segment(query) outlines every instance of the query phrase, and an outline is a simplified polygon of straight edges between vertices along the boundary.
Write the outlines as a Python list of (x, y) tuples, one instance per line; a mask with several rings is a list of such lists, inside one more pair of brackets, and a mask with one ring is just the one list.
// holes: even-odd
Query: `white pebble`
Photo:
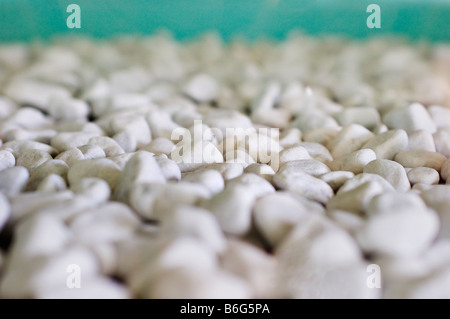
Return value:
[(1, 150), (0, 153), (0, 171), (5, 170), (5, 169), (14, 167), (16, 163), (16, 160), (13, 154), (9, 151), (5, 150)]
[(286, 169), (280, 171), (273, 177), (273, 181), (276, 186), (281, 189), (290, 191), (297, 194), (322, 203), (326, 203), (333, 195), (333, 191), (329, 185), (325, 182), (306, 173), (302, 171), (297, 171), (294, 169)]
[(450, 157), (450, 128), (444, 128), (446, 129), (440, 128), (437, 132), (433, 134), (434, 142), (436, 146), (436, 151), (442, 154), (447, 157)]
[(14, 167), (10, 168), (0, 171), (0, 191), (6, 195), (15, 195), (23, 191), (27, 184), (29, 176), (29, 172), (26, 168), (18, 166), (19, 167)]
[(439, 221), (437, 215), (431, 210), (427, 208), (421, 198), (414, 194), (386, 193), (373, 199), (368, 208), (368, 222), (358, 233), (357, 239), (364, 249), (378, 253), (397, 257), (417, 255), (421, 253), (431, 245), (439, 230)]
[(423, 130), (418, 130), (408, 134), (408, 145), (407, 150), (423, 150), (425, 151), (436, 152), (436, 149), (434, 141), (433, 136), (430, 132)]
[(207, 201), (202, 203), (202, 207), (203, 207), (211, 211), (216, 217), (221, 227), (226, 233), (236, 235), (244, 235), (249, 231), (251, 224), (251, 214), (253, 205), (255, 200), (254, 196), (249, 196), (246, 192), (248, 188), (240, 184), (233, 187), (227, 187), (221, 192), (217, 194)]
[(387, 113), (383, 117), (383, 122), (391, 129), (404, 129), (406, 132), (411, 133), (417, 130), (424, 130), (433, 133), (436, 131), (436, 126), (431, 118), (429, 114), (423, 105), (418, 103), (414, 103), (406, 107), (397, 108)]
[(48, 160), (33, 170), (31, 171), (29, 180), (27, 186), (26, 190), (32, 191), (36, 190), (39, 185), (47, 176), (51, 174), (55, 174), (60, 176), (64, 179), (66, 179), (68, 173), (69, 167), (64, 161), (60, 160)]
[(372, 149), (375, 153), (378, 159), (385, 159), (392, 160), (398, 152), (402, 151), (406, 149), (408, 144), (408, 136), (404, 130), (392, 130), (375, 136), (362, 146), (365, 148)]
[(317, 177), (326, 173), (330, 172), (329, 167), (321, 162), (313, 159), (304, 159), (302, 160), (295, 160), (287, 162), (279, 168), (279, 172), (286, 170), (293, 171), (293, 170), (297, 171), (301, 171), (313, 176)]
[(203, 242), (216, 252), (223, 252), (226, 247), (226, 240), (217, 221), (210, 212), (201, 208), (189, 206), (179, 206), (168, 214), (163, 216), (160, 230), (162, 235), (170, 237), (174, 236), (181, 237), (187, 236), (195, 238)]
[(17, 166), (22, 166), (26, 168), (30, 171), (31, 171), (47, 161), (52, 159), (51, 155), (44, 151), (33, 149), (23, 151), (17, 160)]
[(64, 178), (59, 175), (55, 174), (50, 174), (42, 180), (36, 190), (37, 191), (43, 192), (47, 192), (51, 193), (66, 190), (66, 182)]
[(331, 151), (331, 155), (335, 158), (339, 158), (343, 156), (358, 150), (369, 140), (374, 136), (374, 134), (361, 125), (351, 124), (352, 125), (345, 126), (334, 138), (327, 146)]
[(381, 176), (389, 182), (390, 182), (393, 187), (400, 192), (404, 192), (408, 191), (411, 187), (408, 177), (405, 170), (403, 166), (394, 161), (379, 159), (381, 160), (375, 160), (367, 164), (364, 168), (363, 172), (366, 173), (377, 174)]
[(104, 151), (101, 147), (96, 145), (92, 145), (88, 144), (88, 145), (79, 146), (78, 149), (83, 153), (84, 159), (89, 160), (89, 159), (102, 158), (106, 156), (105, 152)]
[(129, 199), (129, 191), (132, 186), (138, 183), (165, 183), (165, 178), (155, 158), (150, 153), (143, 151), (139, 151), (129, 159), (117, 181), (117, 187), (114, 193), (114, 199), (128, 203)]
[(369, 107), (349, 107), (338, 113), (335, 116), (338, 121), (340, 125), (345, 126), (351, 124), (358, 124), (370, 130), (374, 129), (380, 122), (380, 116), (378, 112), (375, 108)]
[(405, 167), (413, 168), (418, 167), (427, 167), (432, 168), (439, 171), (446, 160), (445, 156), (439, 153), (435, 152), (431, 152), (420, 150), (412, 150), (408, 151), (403, 151), (398, 153), (395, 157), (395, 161), (399, 163)]
[(297, 224), (306, 216), (310, 214), (319, 214), (323, 213), (323, 207), (319, 204), (315, 202), (288, 192), (277, 192), (275, 193), (266, 195), (257, 200), (254, 207), (254, 220), (257, 228), (272, 247), (276, 247), (286, 236), (296, 224)]
[(58, 154), (58, 155), (54, 158), (58, 160), (63, 160), (70, 167), (74, 164), (79, 161), (84, 160), (84, 155), (80, 149), (76, 148), (72, 148)]
[(362, 173), (365, 166), (369, 163), (377, 158), (376, 154), (372, 149), (368, 148), (364, 148), (353, 152), (346, 155), (340, 158), (336, 159), (330, 163), (330, 167), (334, 170), (347, 171), (357, 174)]
[(109, 157), (119, 155), (125, 153), (125, 152), (116, 141), (109, 137), (103, 136), (96, 136), (98, 137), (93, 137), (88, 141), (88, 145), (93, 145), (98, 146), (102, 148), (105, 154), (105, 156)]
[(415, 167), (417, 168), (412, 168), (407, 174), (409, 180), (411, 184), (415, 184), (420, 183), (432, 185), (434, 184), (438, 184), (440, 179), (439, 173), (434, 169), (426, 167)]
[(328, 184), (329, 184), (331, 188), (335, 191), (336, 191), (348, 180), (354, 177), (354, 173), (353, 173), (349, 171), (331, 171), (320, 176), (320, 178)]
[(154, 139), (148, 144), (140, 149), (143, 150), (156, 154), (163, 154), (168, 155), (174, 150), (175, 146), (175, 144), (170, 140), (166, 138), (162, 137), (158, 137)]
[(216, 194), (220, 192), (224, 189), (224, 179), (221, 174), (221, 173), (216, 170), (211, 169), (209, 170), (203, 170), (190, 172), (183, 175), (182, 181), (196, 184), (200, 184), (206, 188), (210, 191), (212, 195)]
[(115, 188), (120, 176), (121, 172), (120, 168), (112, 161), (105, 158), (96, 159), (79, 161), (78, 161), (69, 168), (67, 176), (70, 185), (78, 183), (82, 178), (89, 177), (96, 177), (104, 180), (108, 183), (109, 187), (113, 190)]

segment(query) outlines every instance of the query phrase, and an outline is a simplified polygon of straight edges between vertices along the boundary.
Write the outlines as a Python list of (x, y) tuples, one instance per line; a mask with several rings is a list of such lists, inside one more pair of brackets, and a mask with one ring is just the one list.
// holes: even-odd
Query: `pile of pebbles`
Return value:
[[(333, 38), (313, 39), (296, 34), (281, 43), (257, 42), (250, 44), (237, 40), (225, 45), (212, 34), (182, 45), (163, 33), (147, 38), (127, 37), (101, 42), (84, 39), (62, 39), (46, 43), (0, 45), (0, 298), (14, 298), (450, 298), (450, 46), (410, 43), (380, 39), (359, 43)], [(279, 166), (250, 155), (247, 147), (236, 143), (233, 155), (225, 154), (222, 140), (212, 138), (200, 142), (214, 150), (213, 162), (173, 161), (172, 152), (180, 141), (171, 139), (176, 128), (192, 129), (196, 120), (202, 122), (202, 128), (279, 128), (274, 136), (260, 135), (249, 142), (270, 139), (274, 146), (270, 151), (279, 157)], [(372, 269), (380, 270), (381, 286), (371, 285)]]

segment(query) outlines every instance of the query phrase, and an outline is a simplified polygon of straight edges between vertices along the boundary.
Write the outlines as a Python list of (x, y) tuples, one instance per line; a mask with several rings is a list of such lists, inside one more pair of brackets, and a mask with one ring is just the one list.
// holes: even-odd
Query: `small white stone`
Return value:
[(182, 181), (196, 184), (200, 184), (207, 188), (211, 192), (212, 196), (220, 192), (224, 189), (224, 179), (221, 174), (221, 173), (216, 170), (211, 169), (207, 170), (202, 170), (190, 172), (183, 175)]
[(226, 246), (226, 240), (217, 221), (210, 212), (201, 208), (189, 206), (179, 206), (168, 214), (163, 216), (161, 223), (161, 235), (171, 237), (193, 237), (204, 242), (207, 245), (215, 252), (223, 252)]
[(418, 255), (428, 248), (436, 237), (439, 230), (439, 220), (435, 212), (427, 208), (425, 204), (419, 196), (410, 193), (406, 194), (394, 193), (386, 193), (374, 198), (369, 205), (367, 213), (369, 217), (367, 224), (359, 231), (357, 237), (359, 242), (365, 250), (397, 257)]
[(236, 235), (244, 235), (250, 230), (251, 222), (251, 214), (253, 205), (255, 200), (254, 196), (246, 194), (248, 187), (241, 185), (237, 185), (232, 187), (227, 187), (221, 192), (217, 194), (207, 201), (202, 203), (202, 207), (203, 207), (211, 211), (217, 218), (221, 227), (226, 233)]
[(36, 190), (36, 191), (43, 192), (47, 192), (51, 193), (66, 190), (66, 182), (64, 178), (59, 175), (55, 174), (50, 174), (42, 180)]
[(99, 136), (94, 132), (63, 132), (58, 134), (51, 139), (51, 146), (58, 150), (62, 152), (70, 149), (88, 144), (89, 140), (93, 137)]
[(408, 151), (403, 151), (398, 153), (395, 157), (395, 161), (399, 163), (405, 167), (413, 168), (418, 167), (427, 167), (432, 168), (439, 171), (446, 160), (445, 156), (439, 153), (435, 152), (431, 152), (419, 150), (412, 150)]
[(195, 100), (201, 102), (207, 102), (213, 100), (217, 96), (218, 92), (218, 84), (214, 78), (207, 74), (196, 74), (185, 84), (183, 88), (183, 92)]
[(434, 169), (426, 167), (415, 167), (417, 168), (412, 168), (407, 174), (409, 180), (411, 184), (415, 184), (420, 183), (432, 185), (434, 184), (438, 184), (440, 179), (439, 173)]
[(224, 159), (222, 154), (213, 143), (205, 141), (198, 140), (191, 142), (181, 142), (177, 144), (175, 150), (171, 154), (170, 158), (178, 164), (182, 173), (192, 171), (201, 167), (206, 163), (223, 163)]
[(301, 171), (313, 176), (317, 177), (326, 173), (330, 172), (329, 167), (321, 162), (313, 159), (303, 159), (301, 160), (295, 160), (287, 162), (279, 168), (279, 173), (285, 170), (294, 171)]
[(113, 191), (115, 187), (118, 182), (121, 171), (119, 167), (112, 161), (108, 159), (104, 158), (99, 159), (87, 160), (79, 161), (72, 165), (69, 169), (67, 177), (70, 185), (78, 183), (82, 178), (89, 177), (96, 177), (105, 180)]
[[(289, 127), (293, 128), (297, 128), (303, 132), (304, 132), (320, 128), (320, 129), (327, 128), (331, 128), (331, 129), (339, 127), (339, 125), (335, 119), (327, 114), (323, 111), (318, 109), (310, 108), (299, 114), (295, 120), (290, 123)], [(306, 142), (306, 135), (305, 140)]]
[(79, 161), (84, 160), (84, 156), (81, 150), (77, 148), (72, 148), (62, 152), (55, 157), (55, 159), (62, 160), (70, 167), (75, 163)]
[(226, 129), (240, 128), (245, 129), (251, 128), (252, 124), (249, 118), (243, 114), (239, 112), (234, 110), (220, 109), (214, 109), (203, 118), (203, 122), (211, 128), (215, 128), (220, 129), (224, 137), (226, 134)]
[(311, 159), (311, 157), (308, 152), (304, 147), (300, 146), (292, 146), (281, 151), (279, 155), (279, 161), (281, 165), (287, 162), (296, 160), (300, 160)]
[(166, 181), (162, 171), (153, 155), (144, 151), (138, 151), (127, 163), (122, 172), (118, 177), (116, 189), (114, 193), (114, 198), (128, 204), (130, 188), (137, 183), (165, 183)]
[(254, 246), (242, 241), (234, 240), (230, 240), (228, 244), (228, 248), (226, 252), (224, 252), (222, 259), (222, 265), (225, 269), (246, 280), (246, 282), (250, 283), (255, 293), (255, 298), (267, 298), (274, 297), (277, 277), (277, 262), (273, 256)]
[(115, 163), (121, 170), (123, 170), (127, 163), (135, 154), (135, 152), (128, 152), (130, 153), (125, 153), (108, 157), (108, 159), (109, 159)]
[(437, 132), (433, 134), (434, 142), (436, 146), (436, 151), (442, 154), (447, 157), (450, 157), (450, 128), (442, 128), (437, 131)]
[(21, 79), (20, 77), (10, 82), (4, 89), (5, 94), (10, 98), (19, 104), (32, 105), (43, 110), (48, 110), (49, 104), (52, 97), (56, 96), (69, 97), (69, 92), (64, 88), (57, 85), (29, 79)]
[(78, 149), (83, 153), (84, 159), (88, 160), (91, 159), (100, 158), (104, 158), (106, 155), (102, 148), (101, 147), (96, 145), (92, 145), (88, 144), (88, 145), (79, 146)]
[(23, 191), (27, 184), (29, 176), (29, 172), (26, 168), (18, 166), (18, 167), (7, 168), (7, 169), (0, 171), (0, 191), (6, 195), (10, 196), (11, 195), (15, 195)]
[(106, 156), (109, 157), (119, 155), (125, 153), (124, 151), (117, 142), (112, 139), (112, 138), (104, 136), (100, 136), (96, 137), (92, 137), (88, 142), (88, 145), (94, 145), (98, 146), (102, 148)]
[(303, 133), (303, 139), (305, 142), (316, 143), (323, 145), (327, 145), (331, 140), (335, 138), (336, 135), (340, 132), (341, 128), (339, 127), (329, 127), (327, 128), (319, 128), (304, 132)]
[(426, 204), (439, 214), (441, 225), (440, 236), (446, 238), (450, 238), (450, 212), (448, 208), (450, 204), (450, 185), (434, 185), (427, 188), (429, 189), (424, 189), (421, 195), (424, 200)]
[(334, 210), (343, 210), (351, 212), (357, 214), (364, 214), (372, 198), (377, 195), (383, 193), (383, 189), (378, 183), (371, 181), (367, 181), (349, 190), (342, 191), (342, 186), (337, 195), (330, 199), (326, 204), (327, 210), (331, 211)]
[(408, 177), (405, 170), (403, 166), (393, 161), (380, 159), (372, 161), (365, 166), (363, 172), (366, 173), (377, 174), (381, 176), (389, 182), (390, 182), (393, 187), (400, 192), (404, 192), (408, 191), (411, 187)]
[(353, 235), (365, 224), (365, 220), (360, 216), (352, 212), (345, 211), (341, 210), (327, 210), (327, 216), (341, 228)]
[(0, 153), (0, 171), (4, 170), (8, 168), (11, 168), (15, 166), (16, 162), (14, 155), (9, 151), (7, 150), (1, 150)]
[(245, 168), (244, 172), (247, 173), (252, 173), (262, 177), (271, 182), (272, 176), (276, 174), (275, 173), (272, 167), (266, 164), (260, 164), (256, 163), (250, 165)]
[(130, 132), (126, 130), (124, 130), (117, 133), (113, 136), (113, 140), (126, 152), (135, 152), (138, 146), (137, 141), (134, 135)]
[(241, 186), (245, 186), (247, 188), (246, 193), (250, 196), (257, 198), (261, 196), (275, 192), (275, 188), (268, 181), (261, 177), (255, 174), (249, 173), (245, 173), (237, 177), (228, 181), (227, 182), (227, 187)]
[(26, 168), (30, 171), (31, 171), (47, 161), (52, 159), (51, 155), (44, 151), (33, 149), (23, 151), (17, 160), (17, 166), (22, 166)]
[(322, 203), (326, 203), (333, 195), (333, 191), (329, 185), (325, 182), (306, 173), (302, 171), (297, 171), (294, 169), (284, 169), (277, 173), (273, 178), (273, 182), (278, 188), (287, 190), (310, 199), (318, 201)]
[(296, 224), (297, 224), (306, 216), (310, 214), (319, 214), (323, 213), (323, 207), (319, 204), (315, 202), (288, 192), (278, 192), (266, 195), (257, 200), (253, 209), (254, 211), (254, 219), (256, 226), (266, 240), (270, 243), (272, 247), (276, 247), (286, 236)]
[(209, 169), (216, 170), (221, 173), (225, 181), (232, 179), (239, 176), (243, 173), (244, 170), (242, 165), (238, 163), (215, 163), (211, 164), (207, 164), (196, 170), (196, 171), (211, 170)]
[(58, 120), (64, 120), (85, 119), (89, 113), (89, 106), (84, 100), (74, 99), (67, 96), (52, 96), (49, 101), (48, 108), (48, 113), (54, 118)]
[[(11, 264), (6, 271), (0, 286), (0, 294), (6, 298), (35, 298), (44, 294), (44, 292), (59, 288), (63, 289), (67, 288), (67, 278), (68, 274), (67, 270), (70, 264), (78, 265), (82, 271), (84, 280), (88, 282), (92, 277), (97, 275), (99, 271), (99, 266), (94, 255), (85, 248), (76, 246), (68, 249), (63, 249), (58, 255), (46, 256), (40, 256), (31, 261)], [(44, 229), (44, 233), (51, 233)]]
[(158, 220), (170, 211), (181, 205), (192, 205), (211, 196), (210, 192), (203, 185), (180, 182), (174, 183), (170, 182), (165, 184), (157, 183), (138, 183), (132, 186), (129, 192), (129, 201), (131, 206), (144, 218), (150, 220)]
[(32, 141), (24, 141), (19, 140), (15, 141), (11, 141), (6, 143), (2, 145), (0, 149), (10, 151), (17, 158), (21, 156), (22, 152), (32, 149), (39, 150), (49, 153), (51, 155), (56, 155), (57, 151), (52, 147), (46, 144), (38, 142)]
[(383, 116), (383, 121), (389, 128), (394, 129), (403, 129), (409, 133), (413, 132), (417, 130), (424, 130), (433, 133), (436, 131), (436, 126), (431, 118), (429, 114), (423, 105), (418, 103), (414, 103), (406, 107), (397, 108), (387, 113)]
[(164, 153), (160, 155), (154, 157), (160, 168), (165, 180), (179, 181), (181, 178), (181, 172), (177, 164), (166, 156)]
[(312, 158), (321, 162), (328, 165), (328, 163), (332, 161), (334, 159), (333, 158), (327, 148), (323, 145), (319, 143), (313, 142), (302, 142), (297, 145), (304, 147)]
[(432, 105), (427, 108), (427, 109), (431, 117), (435, 124), (438, 128), (450, 126), (450, 109), (447, 107), (436, 105)]
[(328, 184), (329, 184), (331, 188), (335, 191), (336, 191), (348, 180), (354, 177), (354, 173), (353, 173), (349, 171), (331, 171), (320, 176), (320, 178)]
[(66, 179), (68, 173), (69, 167), (64, 161), (60, 160), (48, 160), (33, 170), (31, 171), (26, 190), (31, 191), (36, 190), (39, 185), (47, 176), (51, 174), (55, 174), (60, 176), (64, 179)]
[(402, 151), (406, 149), (408, 144), (408, 136), (404, 130), (392, 130), (375, 136), (362, 146), (365, 148), (371, 149), (375, 152), (377, 159), (385, 159), (392, 160), (398, 152)]
[(170, 140), (166, 138), (162, 137), (158, 137), (154, 139), (148, 144), (140, 149), (143, 150), (156, 154), (164, 154), (168, 155), (174, 150), (175, 146), (175, 144)]
[(242, 279), (220, 270), (205, 271), (200, 269), (190, 268), (174, 268), (165, 271), (154, 276), (154, 280), (149, 284), (146, 292), (141, 296), (144, 298), (158, 299), (177, 298), (201, 299), (205, 298), (210, 299), (218, 299), (231, 298), (244, 299), (253, 297), (251, 287)]
[(114, 135), (113, 139), (117, 141), (120, 146), (126, 151), (134, 151), (131, 146), (125, 146), (119, 142), (118, 134), (122, 134), (127, 135), (134, 141), (136, 141), (136, 146), (139, 148), (144, 146), (150, 142), (152, 137), (151, 132), (149, 126), (147, 122), (143, 116), (133, 115), (128, 116), (118, 116), (112, 119), (110, 125), (112, 131)]
[(298, 143), (301, 142), (302, 138), (302, 132), (297, 128), (291, 128), (284, 130), (280, 135), (280, 137), (279, 142), (282, 147), (285, 148), (293, 146)]
[(359, 150), (358, 150), (348, 154), (342, 157), (337, 159), (330, 163), (330, 167), (334, 170), (349, 171), (355, 174), (362, 173), (365, 166), (369, 163), (377, 158), (376, 154), (372, 149), (368, 148), (364, 148)]
[(433, 136), (430, 132), (423, 130), (419, 130), (408, 134), (408, 145), (407, 150), (421, 150), (433, 152), (436, 152), (436, 149), (434, 141)]
[(51, 119), (46, 117), (42, 112), (34, 108), (28, 107), (21, 107), (11, 115), (8, 119), (7, 123), (13, 124), (17, 127), (28, 129), (35, 129), (39, 128), (48, 127), (52, 123)]
[[(12, 215), (11, 216), (11, 221), (15, 222), (19, 220), (25, 216), (38, 212), (42, 209), (58, 203), (64, 202), (67, 200), (73, 199), (74, 195), (71, 191), (62, 191), (57, 193), (35, 192), (29, 192), (20, 194), (16, 194), (12, 197), (10, 199)], [(61, 209), (58, 213), (62, 214)], [(63, 208), (67, 208), (67, 206)]]
[(349, 180), (339, 189), (338, 193), (343, 192), (345, 192), (353, 189), (367, 182), (374, 182), (380, 185), (384, 192), (389, 192), (394, 190), (393, 186), (385, 179), (379, 175), (375, 174), (366, 173), (362, 173), (357, 175), (353, 178)]
[(111, 191), (107, 182), (102, 179), (98, 178), (91, 177), (87, 177), (76, 181), (74, 184), (71, 184), (71, 190), (79, 196), (83, 196), (83, 198), (88, 199), (93, 205), (102, 203), (108, 200), (110, 196)]
[(128, 239), (134, 232), (139, 224), (139, 220), (132, 210), (127, 206), (121, 203), (115, 203), (114, 202), (104, 204), (92, 210), (75, 217), (75, 218), (70, 224), (70, 228), (77, 239), (86, 244), (100, 242), (112, 243)]
[(340, 125), (344, 126), (352, 124), (358, 124), (370, 130), (374, 129), (380, 122), (380, 116), (378, 112), (375, 108), (369, 107), (349, 107), (338, 113), (335, 116), (338, 121)]
[(356, 124), (352, 124), (343, 128), (336, 136), (327, 146), (331, 150), (331, 154), (333, 158), (339, 158), (353, 152), (358, 150), (370, 139), (374, 136), (374, 134), (361, 125)]
[(367, 277), (366, 266), (362, 260), (359, 249), (351, 237), (344, 231), (338, 228), (321, 216), (311, 216), (297, 226), (277, 249), (276, 256), (279, 261), (278, 282), (282, 296), (292, 298), (375, 298), (379, 294), (375, 289), (370, 289), (366, 284)]

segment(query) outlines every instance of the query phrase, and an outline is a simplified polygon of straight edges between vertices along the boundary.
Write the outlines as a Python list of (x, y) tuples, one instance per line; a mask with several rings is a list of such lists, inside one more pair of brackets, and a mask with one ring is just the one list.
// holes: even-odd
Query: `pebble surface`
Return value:
[[(447, 45), (415, 45), (382, 40), (354, 43), (333, 39), (314, 39), (295, 35), (281, 44), (231, 42), (228, 46), (211, 34), (186, 45), (161, 34), (146, 38), (120, 38), (100, 43), (85, 39), (60, 40), (40, 46), (0, 45), (0, 298), (448, 298), (450, 271), (450, 49)], [(367, 270), (379, 265), (381, 289), (369, 287)], [(237, 136), (226, 136), (228, 129), (240, 132)], [(81, 289), (71, 289), (81, 279)]]

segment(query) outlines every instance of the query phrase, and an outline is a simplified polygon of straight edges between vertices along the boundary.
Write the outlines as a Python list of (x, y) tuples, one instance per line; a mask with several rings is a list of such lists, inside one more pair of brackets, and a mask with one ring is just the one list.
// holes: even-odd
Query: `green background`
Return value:
[[(189, 39), (209, 30), (215, 30), (225, 39), (241, 36), (251, 39), (263, 37), (274, 39), (282, 39), (294, 28), (309, 34), (343, 34), (350, 37), (361, 38), (383, 34), (395, 34), (414, 39), (425, 39), (435, 41), (450, 41), (450, 0), (277, 0), (58, 0), (0, 0), (0, 41), (32, 40), (36, 38), (47, 39), (55, 35), (67, 34), (88, 35), (101, 38), (122, 34), (149, 34), (163, 28), (168, 29), (179, 39)], [(366, 25), (367, 16), (366, 8), (371, 2), (381, 6), (382, 29), (368, 29)], [(81, 29), (67, 29), (66, 22), (68, 15), (66, 9), (71, 2), (81, 6)]]

